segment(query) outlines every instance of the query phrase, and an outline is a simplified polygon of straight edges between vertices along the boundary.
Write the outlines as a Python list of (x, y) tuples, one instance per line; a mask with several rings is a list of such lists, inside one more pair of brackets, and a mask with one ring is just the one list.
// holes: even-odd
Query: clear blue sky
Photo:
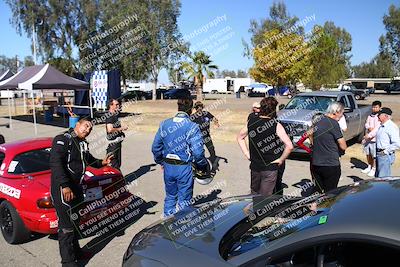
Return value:
[[(267, 0), (205, 0), (201, 1), (191, 0), (182, 0), (182, 6), (181, 15), (178, 22), (183, 35), (192, 33), (217, 17), (226, 15), (226, 21), (221, 21), (205, 33), (201, 33), (190, 40), (191, 44), (201, 48), (209, 46), (210, 50), (214, 55), (212, 59), (221, 69), (247, 69), (252, 65), (252, 61), (242, 56), (243, 51), (242, 38), (248, 41), (250, 37), (248, 31), (251, 19), (261, 19), (269, 15), (269, 8), (274, 1)], [(326, 21), (331, 20), (338, 26), (345, 28), (352, 35), (352, 64), (358, 64), (364, 61), (368, 61), (378, 52), (379, 42), (379, 36), (385, 32), (382, 18), (391, 4), (399, 5), (399, 1), (387, 0), (338, 0), (332, 1), (310, 0), (287, 0), (286, 3), (289, 13), (302, 19), (308, 16), (315, 15), (315, 21), (310, 22), (305, 29), (308, 29), (316, 24), (322, 24)], [(19, 36), (9, 22), (11, 15), (10, 7), (0, 0), (0, 20), (1, 30), (0, 55), (5, 55), (9, 57), (17, 55), (22, 58), (31, 54), (31, 40), (25, 35)], [(164, 71), (159, 78), (161, 82), (167, 82), (167, 76)], [(216, 33), (222, 34), (207, 43), (206, 39)]]

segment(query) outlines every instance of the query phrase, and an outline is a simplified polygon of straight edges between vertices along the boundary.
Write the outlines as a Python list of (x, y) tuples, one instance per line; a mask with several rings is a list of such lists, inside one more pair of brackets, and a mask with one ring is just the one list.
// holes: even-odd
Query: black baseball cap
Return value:
[(381, 109), (378, 113), (379, 114), (377, 115), (382, 114), (392, 115), (392, 110), (390, 108), (384, 107), (382, 108)]

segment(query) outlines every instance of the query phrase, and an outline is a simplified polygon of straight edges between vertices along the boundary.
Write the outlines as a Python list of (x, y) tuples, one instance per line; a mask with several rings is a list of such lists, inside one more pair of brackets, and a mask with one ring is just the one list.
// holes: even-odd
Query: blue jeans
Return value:
[(391, 176), (391, 165), (394, 163), (395, 159), (395, 153), (393, 153), (389, 155), (381, 154), (382, 153), (377, 153), (376, 162), (377, 163), (375, 177), (383, 178), (381, 177)]
[[(164, 163), (164, 179), (166, 195), (164, 203), (164, 216), (168, 216), (175, 213), (179, 210), (189, 205), (191, 199), (193, 195), (193, 183), (192, 166), (191, 164), (183, 165), (175, 165)], [(178, 209), (176, 208), (178, 203)]]

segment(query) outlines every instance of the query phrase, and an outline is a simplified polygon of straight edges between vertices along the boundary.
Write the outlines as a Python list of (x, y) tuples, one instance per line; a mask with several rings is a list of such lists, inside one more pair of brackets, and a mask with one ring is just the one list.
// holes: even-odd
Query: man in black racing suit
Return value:
[(79, 225), (79, 213), (76, 208), (83, 202), (83, 193), (81, 183), (87, 165), (97, 168), (101, 167), (110, 163), (111, 157), (102, 160), (94, 158), (90, 153), (88, 148), (88, 144), (85, 139), (90, 133), (92, 129), (92, 125), (88, 118), (81, 118), (74, 129), (70, 129), (63, 134), (57, 135), (53, 140), (50, 157), (51, 177), (51, 195), (58, 219), (58, 236), (61, 259), (62, 266), (76, 266), (80, 251), (77, 233), (76, 229)]

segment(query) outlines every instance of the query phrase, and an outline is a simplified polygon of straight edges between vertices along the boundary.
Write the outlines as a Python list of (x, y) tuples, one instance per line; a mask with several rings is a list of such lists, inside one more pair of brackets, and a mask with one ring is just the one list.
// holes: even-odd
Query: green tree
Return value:
[(359, 78), (390, 78), (394, 76), (394, 71), (391, 58), (384, 54), (378, 54), (369, 62), (364, 62), (358, 65), (352, 67), (353, 72), (353, 76)]
[(326, 22), (323, 27), (317, 26), (314, 27), (312, 45), (313, 47), (310, 51), (308, 59), (309, 61), (306, 65), (308, 66), (306, 75), (302, 79), (305, 84), (315, 90), (317, 90), (323, 85), (336, 83), (345, 78), (350, 77), (350, 59), (351, 57), (350, 52), (352, 47), (351, 36), (346, 30), (335, 26), (333, 22)]
[(190, 61), (184, 62), (183, 64), (183, 68), (185, 72), (189, 77), (194, 79), (194, 84), (196, 88), (197, 100), (202, 100), (202, 92), (204, 79), (206, 74), (209, 79), (214, 77), (214, 71), (219, 68), (216, 65), (212, 64), (212, 60), (211, 60), (209, 55), (202, 51), (199, 51), (194, 53), (195, 54), (190, 56)]
[(381, 47), (383, 46), (386, 51), (391, 57), (392, 62), (395, 68), (396, 75), (400, 75), (400, 7), (396, 7), (394, 4), (389, 7), (388, 14), (383, 15), (383, 22), (385, 26), (386, 31), (387, 31), (385, 35), (380, 39), (381, 43)]
[(267, 40), (264, 38), (264, 34), (268, 32), (273, 30), (277, 30), (282, 33), (286, 31), (287, 32), (295, 33), (301, 35), (304, 33), (304, 28), (300, 26), (299, 28), (296, 24), (299, 20), (296, 16), (291, 16), (288, 12), (285, 3), (281, 2), (274, 2), (269, 10), (269, 15), (266, 19), (262, 19), (259, 21), (252, 19), (250, 22), (250, 27), (248, 31), (252, 34), (251, 41), (251, 46), (246, 41), (242, 40), (244, 47), (244, 55), (250, 58), (253, 54), (252, 50), (257, 46), (261, 46), (265, 44)]
[(257, 81), (271, 84), (277, 86), (295, 82), (301, 79), (305, 74), (308, 61), (309, 46), (302, 36), (295, 33), (286, 34), (278, 38), (274, 38), (280, 35), (281, 31), (277, 29), (264, 33), (264, 40), (272, 40), (268, 46), (263, 45), (257, 46), (253, 49), (253, 56), (255, 63), (249, 71), (250, 75)]
[(236, 72), (233, 70), (228, 70), (224, 69), (226, 70), (222, 70), (220, 74), (221, 78), (229, 77), (234, 78), (236, 78)]
[(0, 55), (0, 70), (5, 70), (9, 69), (11, 72), (16, 73), (18, 72), (18, 68), (22, 65), (22, 62), (18, 59), (17, 55), (16, 57), (9, 58), (4, 55)]
[(248, 77), (248, 73), (244, 70), (239, 69), (237, 72), (237, 78), (246, 78)]
[(144, 45), (145, 51), (145, 58), (149, 64), (149, 76), (154, 83), (153, 94), (153, 100), (156, 100), (156, 91), (159, 73), (162, 68), (168, 68), (168, 62), (170, 58), (181, 52), (180, 47), (181, 49), (182, 39), (178, 28), (177, 19), (180, 14), (181, 3), (177, 0), (165, 0), (163, 1), (155, 0), (144, 1), (147, 12), (142, 16), (145, 32), (146, 30), (146, 41)]
[(33, 66), (34, 64), (35, 66), (34, 61), (32, 56), (26, 56), (24, 59), (24, 67)]
[(64, 58), (59, 57), (57, 58), (52, 58), (48, 60), (48, 63), (60, 71), (66, 74), (67, 75), (71, 76), (77, 71), (72, 63), (72, 61)]

